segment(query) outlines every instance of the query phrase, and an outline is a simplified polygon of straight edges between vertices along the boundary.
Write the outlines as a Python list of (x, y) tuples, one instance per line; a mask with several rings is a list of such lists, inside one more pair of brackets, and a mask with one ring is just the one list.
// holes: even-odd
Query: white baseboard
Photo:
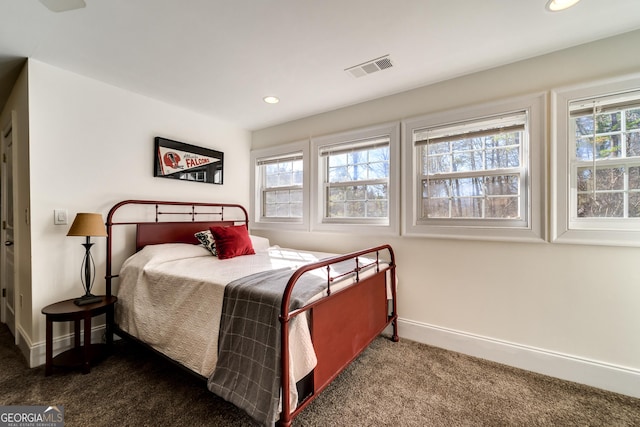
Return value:
[[(46, 342), (43, 341), (36, 344), (29, 345), (25, 352), (21, 345), (21, 349), (27, 358), (28, 361), (31, 368), (45, 364), (46, 358)], [(53, 339), (53, 353), (54, 357), (58, 354), (72, 348), (74, 344), (74, 337), (73, 332)], [(101, 325), (96, 327), (92, 327), (91, 336), (91, 342), (95, 344), (104, 342), (103, 338), (105, 331), (105, 325)], [(83, 333), (81, 331), (81, 337), (83, 337)], [(19, 340), (22, 342), (25, 340)]]
[(22, 353), (25, 357), (28, 362), (29, 360), (29, 366), (32, 367), (34, 366), (30, 364), (30, 356), (31, 342), (28, 338), (27, 335), (20, 325), (16, 325), (17, 346)]
[(632, 369), (578, 357), (494, 339), (400, 318), (398, 324), (399, 337), (457, 352), (550, 376), (634, 397), (640, 399), (640, 370)]

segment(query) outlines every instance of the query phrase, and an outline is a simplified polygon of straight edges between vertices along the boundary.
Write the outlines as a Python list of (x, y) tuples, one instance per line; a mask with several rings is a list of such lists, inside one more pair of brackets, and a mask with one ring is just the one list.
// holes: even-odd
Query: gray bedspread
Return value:
[[(288, 268), (250, 275), (226, 285), (223, 305), (218, 346), (219, 356), (216, 368), (208, 382), (209, 390), (246, 411), (252, 418), (265, 425), (273, 425), (279, 416), (281, 339), (279, 318), (282, 296), (287, 283), (293, 272)], [(312, 297), (326, 288), (326, 279), (310, 274), (304, 274), (293, 289), (290, 310), (301, 307)]]

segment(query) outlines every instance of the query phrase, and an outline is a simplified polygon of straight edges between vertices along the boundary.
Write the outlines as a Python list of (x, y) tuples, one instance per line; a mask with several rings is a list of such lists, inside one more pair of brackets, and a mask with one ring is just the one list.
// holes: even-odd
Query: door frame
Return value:
[[(7, 207), (5, 202), (7, 181), (6, 172), (6, 162), (2, 161), (0, 168), (0, 276), (0, 288), (5, 289), (7, 285), (6, 283), (7, 253), (6, 247), (4, 243), (6, 239), (6, 231), (2, 221), (6, 221), (7, 213)], [(15, 161), (17, 112), (12, 110), (8, 121), (0, 129), (2, 133), (0, 135), (0, 156), (4, 157), (6, 154), (5, 149), (6, 141), (5, 136), (11, 133), (12, 149), (12, 180), (13, 186), (11, 206), (13, 207), (14, 229), (14, 234), (13, 238), (15, 243), (16, 237), (16, 221), (15, 210), (16, 194), (15, 190), (16, 184)], [(13, 313), (14, 317), (13, 321), (15, 345), (19, 344), (18, 323), (20, 306), (17, 304), (19, 295), (18, 282), (16, 279), (15, 265), (16, 253), (14, 244), (14, 265), (13, 284)], [(7, 322), (7, 296), (0, 295), (0, 320), (3, 324)]]

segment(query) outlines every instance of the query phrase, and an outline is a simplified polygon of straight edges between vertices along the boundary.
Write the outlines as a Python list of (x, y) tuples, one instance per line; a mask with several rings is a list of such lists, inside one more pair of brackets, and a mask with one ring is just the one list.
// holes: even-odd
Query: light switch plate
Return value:
[(54, 225), (64, 225), (68, 224), (68, 211), (65, 209), (54, 209)]

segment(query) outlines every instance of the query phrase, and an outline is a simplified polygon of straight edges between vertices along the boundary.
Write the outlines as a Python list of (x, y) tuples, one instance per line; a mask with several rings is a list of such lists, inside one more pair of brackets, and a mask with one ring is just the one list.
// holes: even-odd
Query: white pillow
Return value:
[(269, 249), (270, 245), (269, 239), (262, 237), (258, 236), (250, 235), (250, 237), (254, 251), (258, 252), (259, 251), (265, 251)]

